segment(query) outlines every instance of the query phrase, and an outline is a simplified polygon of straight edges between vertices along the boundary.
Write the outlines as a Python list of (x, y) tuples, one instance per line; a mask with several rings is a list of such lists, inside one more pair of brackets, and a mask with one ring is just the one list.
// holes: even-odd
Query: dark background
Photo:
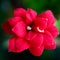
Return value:
[(10, 39), (10, 35), (8, 35), (5, 33), (3, 31), (1, 27), (1, 24), (8, 19), (8, 18), (13, 17), (13, 10), (19, 7), (22, 7), (26, 9), (29, 8), (31, 8), (37, 11), (37, 13), (40, 13), (47, 10), (48, 9), (52, 10), (52, 12), (53, 12), (56, 19), (56, 23), (55, 24), (59, 30), (60, 33), (60, 0), (0, 0), (0, 60), (6, 60), (4, 59), (9, 60), (15, 60), (13, 59), (20, 60), (60, 60), (60, 35), (55, 39), (57, 44), (57, 48), (55, 50), (51, 51), (45, 50), (42, 55), (43, 56), (38, 57), (32, 56), (27, 49), (26, 51), (25, 51), (21, 53), (15, 54), (17, 53), (9, 53), (8, 50), (7, 46), (8, 48), (8, 42), (7, 44), (9, 37)]

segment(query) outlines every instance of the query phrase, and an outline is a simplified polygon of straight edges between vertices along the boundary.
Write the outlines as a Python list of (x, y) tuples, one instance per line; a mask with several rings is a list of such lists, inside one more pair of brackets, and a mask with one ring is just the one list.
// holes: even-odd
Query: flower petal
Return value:
[(9, 38), (9, 43), (8, 48), (9, 52), (15, 52), (16, 53), (21, 52), (29, 48), (28, 44), (22, 39), (21, 38), (13, 37), (10, 39)]
[(51, 50), (56, 48), (56, 43), (53, 39), (52, 35), (47, 31), (45, 31), (44, 38), (44, 45), (45, 49)]
[(32, 39), (34, 39), (36, 37), (36, 33), (31, 31), (29, 31), (28, 34), (27, 34), (25, 39), (30, 43)]
[(34, 48), (35, 47), (41, 46), (43, 43), (43, 35), (42, 34), (38, 34), (32, 39), (31, 44)]
[(27, 34), (26, 39), (30, 45), (33, 45), (31, 46), (36, 47), (42, 45), (43, 41), (43, 35), (42, 34), (38, 34), (34, 32), (31, 31)]
[(15, 50), (15, 37), (13, 37), (9, 39), (8, 42), (8, 51), (10, 52), (14, 52)]
[(35, 25), (37, 25), (37, 27), (38, 27), (42, 30), (46, 28), (47, 27), (47, 23), (48, 19), (45, 18), (37, 17), (35, 21), (34, 19)]
[(59, 33), (58, 30), (55, 26), (52, 26), (46, 29), (50, 32), (54, 39), (55, 38), (56, 38)]
[(30, 47), (30, 49), (29, 49), (32, 54), (32, 55), (37, 56), (41, 56), (44, 50), (44, 46), (42, 45), (39, 47), (37, 47), (33, 48), (35, 47)]
[(32, 10), (33, 9), (28, 9), (27, 11), (30, 15), (32, 19), (35, 19), (37, 15), (36, 11)]
[(15, 34), (20, 37), (24, 37), (26, 34), (26, 26), (24, 22), (22, 21), (20, 22), (15, 25), (15, 28), (14, 26), (12, 30), (14, 33)]
[(13, 27), (20, 21), (22, 21), (22, 18), (18, 17), (12, 17), (14, 18), (10, 18), (8, 21), (8, 23), (9, 23), (11, 27)]
[(12, 34), (11, 28), (7, 21), (2, 24), (2, 29), (8, 34)]
[(21, 8), (18, 8), (14, 10), (14, 16), (19, 16), (24, 17), (26, 13), (25, 9)]
[(26, 12), (26, 24), (29, 25), (31, 24), (33, 20), (28, 12), (27, 14)]
[(33, 9), (28, 9), (26, 15), (26, 22), (28, 25), (31, 24), (36, 17), (37, 15), (36, 11), (32, 10)]
[(49, 25), (54, 24), (55, 20), (55, 18), (53, 14), (50, 10), (47, 10), (46, 12), (39, 14), (39, 17), (47, 18), (48, 20), (48, 26), (51, 26)]

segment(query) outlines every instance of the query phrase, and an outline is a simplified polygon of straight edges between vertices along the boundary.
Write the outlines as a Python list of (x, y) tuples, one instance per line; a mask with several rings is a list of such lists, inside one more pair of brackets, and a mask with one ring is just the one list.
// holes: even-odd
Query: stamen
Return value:
[(39, 32), (44, 32), (44, 30), (40, 30), (38, 26), (37, 29)]
[(27, 30), (31, 30), (32, 28), (29, 26), (27, 26)]

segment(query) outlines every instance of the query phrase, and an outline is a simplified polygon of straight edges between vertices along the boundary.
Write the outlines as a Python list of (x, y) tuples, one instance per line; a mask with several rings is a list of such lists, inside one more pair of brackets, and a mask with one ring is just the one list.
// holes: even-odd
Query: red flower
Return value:
[(55, 39), (58, 34), (58, 29), (54, 26), (55, 20), (55, 19), (51, 11), (49, 10), (48, 10), (45, 12), (38, 15), (37, 14), (34, 10), (30, 9), (27, 10), (27, 11), (22, 8), (16, 8), (18, 9), (14, 10), (14, 16), (15, 17), (11, 18), (5, 22), (4, 22), (2, 26), (4, 31), (9, 34), (12, 34), (13, 36), (13, 37), (9, 39), (8, 50), (10, 52), (16, 52), (14, 53), (19, 52), (21, 52), (29, 48), (29, 51), (35, 56), (40, 56), (44, 50), (45, 49), (51, 50), (56, 48), (56, 42), (54, 41), (54, 37)]

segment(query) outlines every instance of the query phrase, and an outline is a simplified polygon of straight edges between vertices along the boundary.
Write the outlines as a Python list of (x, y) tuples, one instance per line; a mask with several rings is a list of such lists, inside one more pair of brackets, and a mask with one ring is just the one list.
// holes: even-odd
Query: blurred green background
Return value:
[(57, 48), (55, 50), (51, 51), (45, 50), (42, 55), (43, 56), (37, 57), (35, 57), (30, 54), (28, 50), (21, 53), (16, 54), (12, 53), (9, 53), (7, 49), (8, 44), (7, 46), (8, 43), (7, 42), (10, 37), (10, 35), (7, 35), (7, 34), (3, 32), (1, 25), (1, 24), (9, 18), (13, 16), (13, 11), (15, 8), (22, 7), (26, 9), (29, 8), (31, 8), (37, 11), (37, 13), (40, 13), (49, 9), (49, 10), (53, 10), (51, 11), (53, 12), (56, 19), (56, 23), (55, 24), (59, 30), (60, 33), (60, 0), (0, 0), (0, 60), (6, 60), (4, 59), (9, 60), (9, 59), (12, 60), (12, 59), (15, 60), (13, 59), (20, 60), (18, 59), (23, 60), (30, 60), (28, 59), (33, 60), (46, 60), (44, 59), (49, 60), (60, 60), (60, 35), (55, 39), (57, 44)]

